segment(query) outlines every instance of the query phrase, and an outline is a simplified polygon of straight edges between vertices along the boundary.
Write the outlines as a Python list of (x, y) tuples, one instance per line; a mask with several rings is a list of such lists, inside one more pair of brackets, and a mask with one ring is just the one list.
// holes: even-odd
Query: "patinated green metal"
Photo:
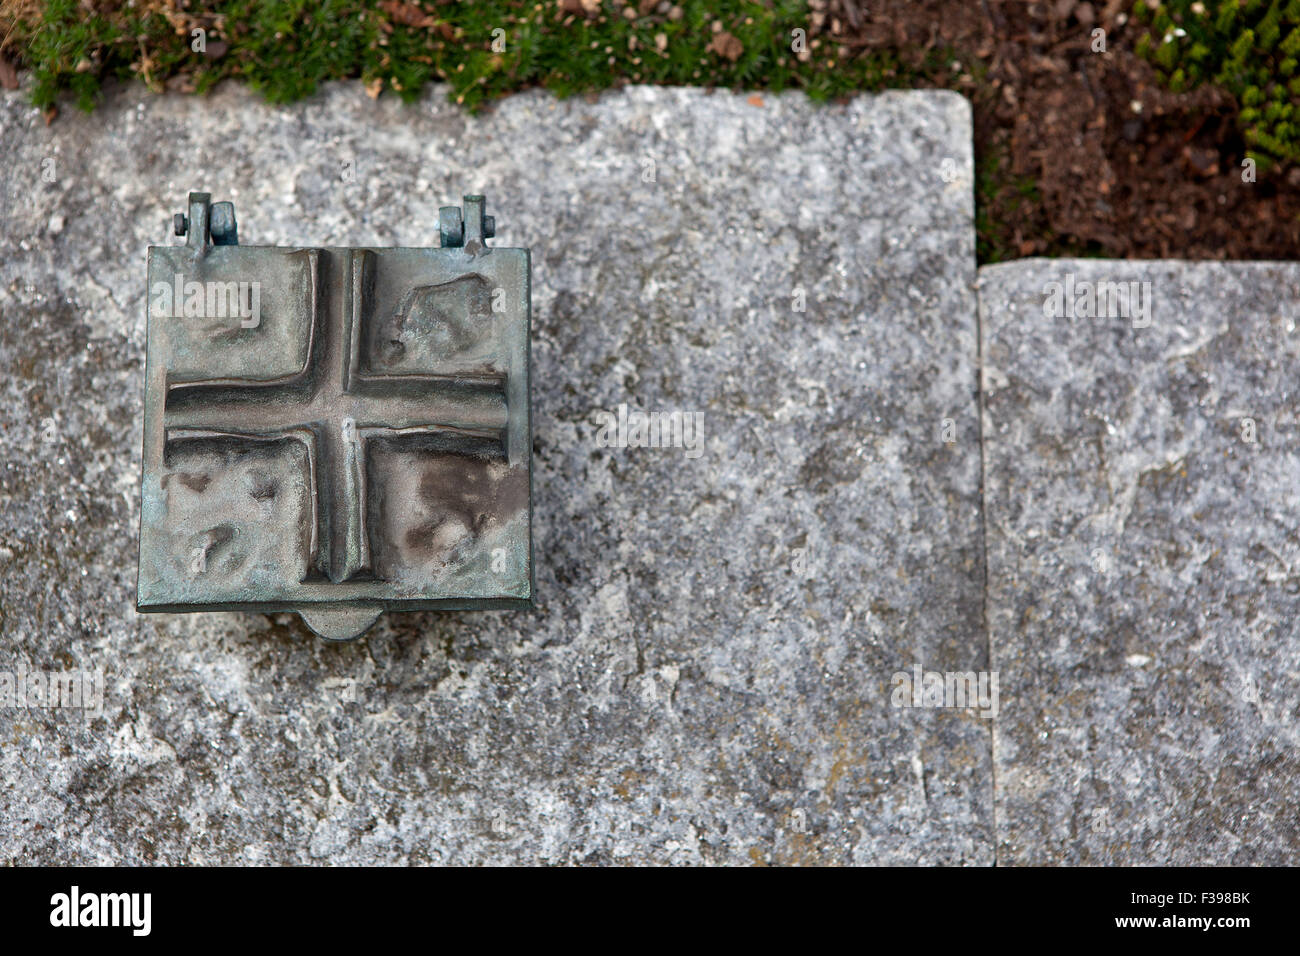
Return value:
[(186, 213), (175, 216), (174, 229), (187, 243), (148, 249), (148, 321), (138, 605), (140, 611), (297, 611), (321, 637), (346, 640), (362, 633), (385, 610), (522, 608), (532, 603), (530, 360), (530, 267), (528, 250), (488, 247), (495, 226), (480, 195), (439, 211), (440, 248), (292, 248), (240, 246), (233, 205), (191, 192)]

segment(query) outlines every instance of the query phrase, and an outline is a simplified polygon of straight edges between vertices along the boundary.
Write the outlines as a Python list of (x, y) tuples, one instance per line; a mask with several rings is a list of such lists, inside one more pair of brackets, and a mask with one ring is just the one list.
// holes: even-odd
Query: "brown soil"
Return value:
[[(1177, 96), (1161, 88), (1151, 67), (1132, 52), (1143, 26), (1126, 20), (1131, 1), (1018, 0), (824, 0), (826, 38), (859, 48), (899, 50), (906, 64), (917, 67), (941, 54), (955, 62), (943, 84), (963, 91), (974, 99), (976, 153), (981, 175), (982, 260), (1041, 254), (1206, 259), (1300, 259), (1300, 168), (1275, 168), (1252, 183), (1242, 181), (1245, 150), (1231, 97), (1207, 86)], [(1093, 29), (1105, 29), (1107, 53), (1091, 51)]]

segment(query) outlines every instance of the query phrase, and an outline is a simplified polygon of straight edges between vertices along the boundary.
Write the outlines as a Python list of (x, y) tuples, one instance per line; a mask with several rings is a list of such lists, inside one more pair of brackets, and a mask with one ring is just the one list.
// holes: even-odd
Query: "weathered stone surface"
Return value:
[[(918, 663), (941, 671), (984, 668), (969, 106), (951, 93), (898, 93), (819, 108), (792, 94), (753, 107), (740, 95), (635, 88), (591, 102), (522, 95), (475, 119), (446, 104), (441, 90), (411, 108), (345, 84), (283, 111), (229, 87), (204, 100), (119, 92), (90, 117), (68, 111), (48, 129), (17, 92), (0, 98), (4, 223), (0, 239), (0, 370), (7, 409), (0, 491), (0, 669), (103, 669), (109, 684), (102, 712), (0, 708), (0, 860), (20, 862), (283, 862), (722, 861), (991, 862), (993, 848), (989, 728), (972, 714), (891, 708), (891, 676)], [(170, 241), (170, 218), (193, 188), (236, 202), (243, 244), (435, 244), (437, 205), (483, 190), (503, 244), (533, 248), (533, 348), (538, 612), (391, 615), (356, 645), (327, 646), (291, 616), (217, 614), (139, 617), (133, 610), (145, 316), (144, 247)], [(699, 458), (678, 449), (598, 448), (593, 413), (625, 404), (647, 411), (702, 411), (705, 441)]]
[[(1300, 391), (1300, 266), (1292, 264), (1202, 264), (1029, 260), (980, 270), (990, 630), (1003, 700), (995, 729), (998, 859), (1002, 863), (1173, 863), (1295, 864), (1300, 861), (1300, 736), (1297, 731), (1300, 643)], [(1049, 282), (1147, 281), (1151, 283), (1150, 326), (1123, 318), (1048, 318), (1044, 312)]]

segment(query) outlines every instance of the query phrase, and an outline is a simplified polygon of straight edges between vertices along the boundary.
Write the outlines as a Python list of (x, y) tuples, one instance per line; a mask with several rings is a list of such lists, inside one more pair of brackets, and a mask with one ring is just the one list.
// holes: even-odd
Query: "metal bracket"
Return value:
[(441, 248), (465, 248), (475, 251), (487, 246), (484, 240), (495, 237), (495, 218), (485, 214), (486, 202), (483, 195), (466, 195), (463, 199), (463, 214), (461, 207), (445, 206), (439, 210)]
[(224, 246), (238, 246), (237, 222), (233, 203), (228, 201), (211, 203), (209, 193), (191, 192), (188, 198), (189, 214), (178, 213), (173, 216), (173, 229), (175, 236), (187, 236), (187, 244), (198, 252), (211, 245)]

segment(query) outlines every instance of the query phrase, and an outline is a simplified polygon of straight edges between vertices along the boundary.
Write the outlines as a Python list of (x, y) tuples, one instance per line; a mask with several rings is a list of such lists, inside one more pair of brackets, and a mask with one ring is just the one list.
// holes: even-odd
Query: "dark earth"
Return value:
[[(1244, 143), (1236, 123), (1237, 106), (1229, 94), (1207, 86), (1176, 95), (1161, 87), (1151, 66), (1132, 52), (1143, 25), (1129, 21), (1130, 0), (1104, 2), (983, 0), (955, 3), (942, 0), (833, 0), (825, 13), (833, 36), (836, 19), (847, 44), (895, 51), (920, 73), (939, 54), (960, 64), (946, 84), (970, 96), (974, 103), (976, 154), (981, 176), (981, 261), (1036, 255), (1094, 255), (1110, 257), (1212, 259), (1294, 259), (1300, 256), (1300, 168), (1273, 168), (1251, 183), (1243, 182)], [(1106, 53), (1093, 53), (1091, 33), (1096, 27), (1106, 30)]]

